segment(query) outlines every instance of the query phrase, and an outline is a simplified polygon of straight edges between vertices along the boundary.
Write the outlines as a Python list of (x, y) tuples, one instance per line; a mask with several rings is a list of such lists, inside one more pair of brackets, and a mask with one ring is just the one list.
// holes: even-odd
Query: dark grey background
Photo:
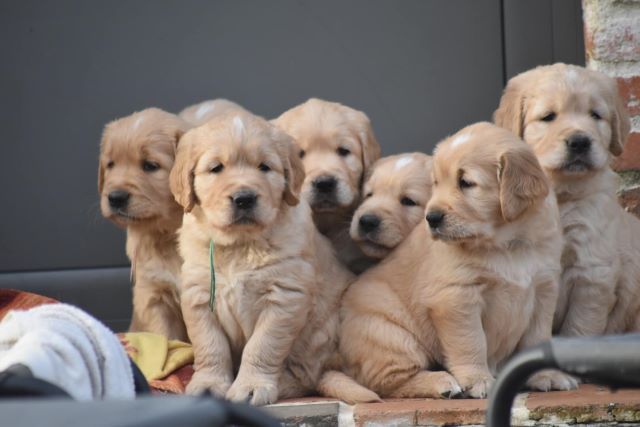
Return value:
[(123, 233), (100, 217), (96, 180), (99, 136), (105, 122), (152, 105), (173, 111), (208, 98), (226, 97), (265, 117), (272, 117), (312, 96), (343, 102), (368, 113), (385, 154), (413, 150), (430, 151), (439, 139), (474, 121), (490, 119), (506, 78), (533, 66), (558, 61), (584, 64), (580, 0), (443, 0), (217, 1), (173, 1), (145, 0), (121, 2), (4, 0), (0, 5), (0, 82), (3, 154), (0, 158), (1, 209), (0, 218), (0, 286), (35, 290), (83, 305), (118, 328), (124, 325), (128, 310), (128, 276)]

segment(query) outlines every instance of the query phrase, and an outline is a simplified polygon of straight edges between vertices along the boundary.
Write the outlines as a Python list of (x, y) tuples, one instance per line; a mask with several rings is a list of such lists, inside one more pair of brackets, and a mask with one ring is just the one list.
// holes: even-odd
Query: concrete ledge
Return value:
[(339, 419), (340, 409), (340, 405), (349, 406), (335, 400), (319, 401), (297, 401), (278, 403), (266, 407), (266, 410), (272, 415), (282, 421), (284, 426), (299, 426), (301, 425), (325, 427), (340, 425)]
[[(487, 400), (464, 399), (440, 400), (434, 399), (390, 399), (381, 403), (361, 404), (350, 406), (332, 399), (318, 398), (306, 398), (283, 401), (267, 407), (268, 411), (283, 421), (283, 425), (330, 426), (450, 426), (454, 425), (474, 426), (483, 425)], [(592, 385), (582, 385), (579, 390), (563, 392), (533, 393), (524, 393), (519, 395), (514, 404), (512, 414), (512, 426), (537, 426), (579, 425), (600, 426), (616, 425), (621, 426), (640, 426), (640, 390), (620, 390), (614, 393), (605, 388)]]
[(455, 425), (478, 425), (484, 423), (484, 413), (486, 406), (486, 400), (463, 399), (443, 400), (428, 399), (422, 400), (405, 399), (401, 400), (391, 400), (380, 403), (356, 405), (354, 411), (354, 421), (357, 426), (387, 425), (408, 426), (432, 426)]
[(531, 393), (526, 400), (526, 408), (529, 415), (529, 419), (535, 421), (540, 425), (575, 424), (610, 423), (633, 423), (630, 425), (640, 425), (640, 390), (621, 390), (612, 392), (605, 388), (589, 385), (583, 385), (577, 391), (538, 393)]

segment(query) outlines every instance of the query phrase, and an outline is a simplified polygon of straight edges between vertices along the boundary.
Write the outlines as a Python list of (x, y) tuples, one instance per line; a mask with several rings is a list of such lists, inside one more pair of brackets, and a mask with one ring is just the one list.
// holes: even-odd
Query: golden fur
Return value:
[[(322, 372), (334, 365), (337, 342), (338, 314), (340, 299), (352, 276), (334, 257), (329, 240), (316, 231), (308, 204), (298, 199), (304, 173), (297, 149), (288, 135), (262, 119), (247, 113), (238, 113), (216, 119), (187, 133), (182, 139), (171, 176), (171, 189), (185, 211), (183, 225), (179, 233), (179, 248), (184, 260), (181, 281), (182, 308), (195, 355), (195, 373), (187, 388), (187, 393), (196, 394), (206, 390), (233, 400), (247, 400), (256, 405), (271, 403), (279, 398), (298, 397), (317, 391)], [(215, 272), (217, 284), (214, 311), (209, 309), (210, 287), (209, 241), (215, 242)], [(237, 205), (240, 196), (246, 198), (249, 193), (256, 197), (251, 209), (245, 202)]]
[[(346, 373), (358, 382), (385, 397), (446, 397), (463, 391), (470, 397), (485, 397), (498, 368), (514, 351), (550, 339), (556, 298), (562, 240), (555, 197), (549, 190), (548, 182), (531, 149), (507, 131), (488, 123), (479, 123), (465, 128), (438, 145), (433, 158), (433, 194), (426, 208), (427, 216), (442, 212), (444, 216), (441, 224), (429, 231), (426, 224), (420, 225), (383, 261), (363, 274), (350, 286), (343, 300), (340, 346)], [(530, 378), (529, 385), (536, 389), (568, 389), (576, 386), (572, 379), (559, 372), (545, 371)], [(344, 385), (327, 393), (348, 401), (359, 401), (351, 395), (350, 385)], [(430, 370), (443, 365), (450, 373)]]
[[(618, 183), (617, 177), (610, 167), (611, 156), (620, 155), (629, 131), (629, 120), (614, 80), (600, 73), (571, 65), (555, 64), (537, 68), (518, 75), (509, 81), (494, 117), (497, 124), (517, 133), (532, 146), (542, 166), (552, 181), (557, 195), (566, 244), (562, 257), (563, 273), (555, 325), (561, 335), (589, 335), (640, 330), (640, 221), (619, 206), (616, 194)], [(579, 154), (572, 153), (570, 142), (577, 137), (586, 138), (591, 144)]]
[(431, 195), (431, 156), (420, 153), (407, 153), (385, 157), (377, 161), (371, 169), (363, 188), (363, 202), (354, 213), (349, 234), (366, 255), (375, 259), (382, 259), (410, 233), (416, 225), (424, 220), (424, 209)]
[[(130, 330), (155, 332), (173, 339), (187, 339), (180, 309), (177, 284), (181, 261), (177, 251), (176, 232), (181, 223), (182, 215), (180, 207), (174, 200), (169, 187), (169, 174), (174, 162), (177, 142), (189, 126), (176, 116), (156, 108), (150, 108), (119, 119), (107, 124), (103, 132), (99, 165), (98, 187), (101, 197), (101, 210), (104, 216), (118, 225), (127, 229), (126, 251), (132, 265), (133, 293), (133, 314)], [(125, 206), (115, 207), (110, 204), (108, 195), (126, 191), (130, 196)]]
[(231, 101), (219, 97), (218, 99), (208, 100), (192, 105), (183, 109), (178, 115), (182, 119), (193, 126), (199, 126), (218, 116), (226, 115), (235, 112), (248, 112), (243, 107)]
[[(341, 261), (355, 272), (362, 271), (368, 264), (366, 258), (350, 238), (349, 227), (353, 213), (360, 202), (362, 184), (367, 171), (380, 156), (380, 149), (373, 132), (369, 119), (364, 113), (340, 104), (312, 98), (284, 113), (273, 122), (294, 138), (299, 146), (299, 154), (302, 159), (306, 175), (302, 190), (302, 195), (312, 208), (314, 221), (321, 233), (329, 237)], [(333, 179), (335, 183), (334, 191), (323, 192), (318, 189), (318, 181)]]

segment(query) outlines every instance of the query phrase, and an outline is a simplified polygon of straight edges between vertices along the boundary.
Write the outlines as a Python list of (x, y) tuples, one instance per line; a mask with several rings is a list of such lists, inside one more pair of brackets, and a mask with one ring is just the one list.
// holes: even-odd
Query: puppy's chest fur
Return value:
[(311, 285), (316, 281), (313, 267), (299, 257), (289, 257), (268, 246), (253, 245), (244, 247), (231, 249), (217, 249), (215, 260), (216, 284), (216, 309), (221, 311), (219, 318), (230, 340), (234, 353), (239, 354), (254, 330), (262, 312), (269, 303), (286, 304), (289, 296), (292, 304), (296, 294), (311, 294), (315, 291)]
[[(436, 289), (429, 306), (449, 304), (453, 314), (465, 309), (465, 305), (472, 303), (481, 305), (482, 326), (486, 336), (488, 360), (491, 369), (495, 370), (498, 365), (514, 351), (530, 323), (535, 309), (537, 287), (549, 282), (556, 283), (560, 268), (558, 259), (561, 248), (561, 240), (557, 237), (539, 245), (528, 242), (514, 242), (508, 250), (488, 251), (481, 255), (448, 257), (448, 259), (464, 260), (455, 268), (443, 270), (437, 273), (443, 282)], [(430, 260), (435, 272), (439, 270), (437, 256)], [(453, 300), (450, 293), (453, 288), (458, 288)], [(439, 249), (434, 250), (447, 251), (446, 247)], [(448, 270), (448, 276), (443, 275)]]
[(313, 218), (317, 228), (320, 233), (329, 239), (331, 243), (338, 260), (352, 272), (356, 274), (360, 274), (377, 263), (375, 259), (368, 258), (351, 237), (349, 229), (354, 210), (352, 209), (338, 214), (314, 213)]
[[(551, 238), (548, 242), (540, 244), (534, 244), (530, 242), (515, 241), (506, 249), (498, 251), (494, 250), (473, 254), (466, 254), (462, 251), (454, 251), (446, 255), (446, 259), (463, 261), (453, 268), (445, 263), (438, 265), (437, 256), (430, 259), (429, 268), (442, 284), (438, 289), (445, 290), (449, 286), (453, 286), (461, 284), (475, 284), (482, 285), (483, 292), (490, 292), (511, 289), (515, 292), (528, 292), (535, 284), (554, 279), (559, 272), (558, 258), (561, 247), (561, 241), (557, 236)], [(450, 248), (445, 244), (434, 247), (435, 252), (450, 252)]]
[(561, 220), (565, 242), (564, 249), (562, 256), (563, 282), (571, 281), (578, 278), (607, 282), (612, 281), (615, 273), (619, 268), (619, 259), (617, 255), (618, 221), (617, 203), (615, 199), (603, 194), (596, 194), (589, 197), (560, 204)]
[(560, 240), (556, 240), (557, 244), (540, 247), (533, 247), (530, 243), (516, 242), (510, 249), (496, 253), (489, 253), (485, 258), (479, 259), (478, 266), (486, 275), (483, 279), (487, 278), (497, 286), (501, 286), (524, 290), (531, 289), (535, 284), (555, 279), (554, 275), (560, 271), (556, 256), (559, 252)]
[(180, 269), (182, 261), (177, 249), (177, 237), (175, 233), (154, 233), (129, 229), (127, 235), (126, 252), (132, 263), (132, 274), (135, 284), (156, 284), (160, 290), (164, 289), (173, 292), (177, 289)]

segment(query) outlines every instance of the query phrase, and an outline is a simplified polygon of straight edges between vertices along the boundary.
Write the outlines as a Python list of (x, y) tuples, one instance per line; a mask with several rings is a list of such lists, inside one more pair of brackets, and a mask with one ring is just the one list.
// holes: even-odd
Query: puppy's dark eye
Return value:
[(602, 118), (602, 116), (595, 111), (593, 110), (590, 111), (590, 116), (595, 120), (601, 120)]
[(401, 202), (402, 205), (407, 206), (416, 206), (417, 204), (414, 200), (408, 197), (403, 197), (400, 202)]
[(267, 164), (263, 163), (261, 163), (258, 168), (259, 168), (259, 170), (263, 172), (267, 172), (271, 171), (271, 169)]
[(142, 162), (142, 169), (146, 172), (153, 172), (159, 169), (160, 167), (158, 163), (146, 160)]
[(347, 156), (352, 152), (348, 149), (343, 147), (339, 147), (337, 150), (337, 152), (340, 156), (345, 157)]
[(299, 156), (301, 159), (304, 158), (305, 154), (306, 154), (304, 150), (300, 150), (299, 155)]
[(549, 112), (549, 113), (542, 117), (541, 118), (540, 120), (546, 122), (550, 122), (554, 121), (556, 117), (556, 113), (554, 112)]
[(210, 169), (210, 172), (215, 174), (219, 173), (224, 169), (224, 165), (223, 164), (219, 164), (214, 167)]
[(108, 169), (110, 169), (114, 167), (114, 161), (110, 160), (112, 161), (107, 162), (106, 167)]
[(365, 198), (368, 198), (372, 196), (373, 194), (372, 192), (368, 192), (365, 196)]
[(476, 184), (461, 177), (458, 182), (460, 190), (461, 189), (466, 189), (474, 187)]

